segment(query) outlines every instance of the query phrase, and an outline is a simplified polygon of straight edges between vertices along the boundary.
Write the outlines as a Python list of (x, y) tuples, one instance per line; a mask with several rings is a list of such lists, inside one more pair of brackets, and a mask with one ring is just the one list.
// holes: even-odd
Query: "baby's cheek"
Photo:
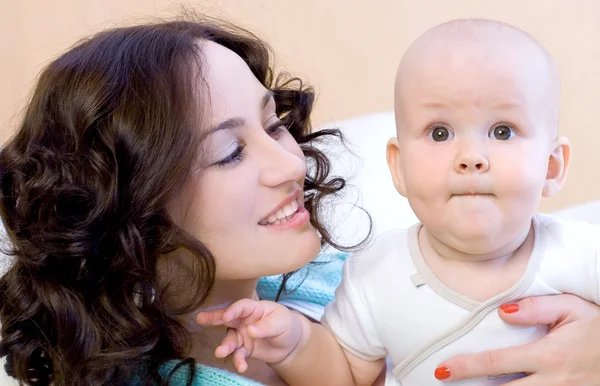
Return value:
[(502, 173), (501, 180), (497, 179), (493, 182), (495, 186), (499, 186), (508, 193), (517, 196), (525, 197), (532, 196), (537, 197), (541, 195), (545, 180), (546, 174), (546, 170), (542, 168), (532, 165), (529, 167), (515, 166), (513, 170)]
[(407, 187), (407, 192), (409, 195), (413, 195), (417, 198), (424, 200), (438, 200), (443, 197), (444, 197), (448, 190), (447, 181), (439, 171), (436, 173), (432, 172), (428, 173), (422, 172), (413, 173), (406, 181)]

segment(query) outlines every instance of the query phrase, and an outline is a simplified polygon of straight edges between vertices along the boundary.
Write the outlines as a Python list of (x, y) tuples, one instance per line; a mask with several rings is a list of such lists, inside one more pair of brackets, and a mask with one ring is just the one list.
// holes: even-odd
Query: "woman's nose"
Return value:
[(267, 186), (277, 186), (285, 183), (298, 181), (304, 178), (306, 174), (306, 162), (301, 151), (296, 143), (292, 144), (298, 149), (292, 149), (281, 143), (272, 141), (261, 154), (262, 161), (261, 182)]

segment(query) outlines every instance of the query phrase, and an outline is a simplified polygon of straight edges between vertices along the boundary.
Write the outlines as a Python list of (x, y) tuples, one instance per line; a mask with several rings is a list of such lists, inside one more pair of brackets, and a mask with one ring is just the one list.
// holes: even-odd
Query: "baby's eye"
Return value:
[(438, 142), (442, 142), (447, 141), (453, 138), (453, 134), (448, 128), (441, 126), (436, 126), (431, 130), (429, 135), (434, 141)]
[(507, 140), (511, 138), (515, 135), (514, 131), (509, 127), (505, 125), (501, 125), (494, 127), (490, 132), (489, 138), (499, 140), (503, 141)]

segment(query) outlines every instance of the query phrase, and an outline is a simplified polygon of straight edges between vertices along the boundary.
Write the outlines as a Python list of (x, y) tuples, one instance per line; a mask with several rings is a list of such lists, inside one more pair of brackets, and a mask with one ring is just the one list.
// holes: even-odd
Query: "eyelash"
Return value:
[(239, 145), (231, 155), (222, 160), (217, 162), (216, 165), (220, 167), (223, 167), (228, 165), (232, 163), (240, 162), (243, 158), (243, 151), (245, 147), (245, 145)]
[(276, 122), (265, 130), (270, 136), (275, 136), (273, 135), (280, 134), (284, 129), (288, 129), (287, 128), (281, 120), (277, 120)]
[[(244, 150), (247, 145), (239, 145), (234, 151), (233, 153), (215, 164), (220, 167), (224, 167), (229, 165), (233, 163), (238, 163), (242, 161), (244, 156)], [(282, 132), (286, 128), (283, 121), (279, 120), (265, 130), (270, 136), (274, 137)], [(276, 137), (275, 140), (279, 140), (279, 137)]]

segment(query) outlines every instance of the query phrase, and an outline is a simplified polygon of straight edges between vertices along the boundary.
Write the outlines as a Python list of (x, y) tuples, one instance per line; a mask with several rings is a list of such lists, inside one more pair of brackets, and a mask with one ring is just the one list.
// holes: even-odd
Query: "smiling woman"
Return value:
[[(319, 253), (320, 243), (317, 234), (308, 220), (308, 213), (303, 209), (294, 221), (270, 225), (260, 224), (297, 198), (300, 207), (304, 207), (304, 181), (306, 174), (306, 159), (297, 141), (277, 114), (274, 96), (252, 73), (245, 61), (230, 49), (213, 42), (204, 42), (199, 44), (204, 56), (204, 73), (205, 85), (200, 84), (211, 111), (206, 118), (207, 126), (217, 128), (209, 132), (203, 157), (202, 172), (194, 175), (173, 203), (174, 219), (218, 257), (216, 278), (227, 280), (242, 280), (296, 270), (314, 258)], [(240, 259), (240, 255), (253, 258)]]
[(321, 200), (345, 187), (343, 179), (329, 177), (329, 159), (314, 146), (319, 139), (339, 135), (334, 129), (311, 133), (309, 118), (314, 98), (312, 90), (296, 79), (274, 78), (266, 45), (249, 33), (217, 21), (166, 22), (104, 31), (78, 44), (47, 66), (41, 75), (18, 132), (0, 153), (0, 210), (13, 246), (14, 264), (0, 280), (0, 320), (2, 325), (0, 355), (7, 358), (7, 372), (22, 382), (36, 385), (173, 384), (252, 384), (250, 379), (269, 384), (283, 383), (265, 363), (253, 362), (244, 380), (227, 372), (231, 363), (215, 360), (212, 353), (226, 332), (223, 327), (200, 328), (193, 321), (196, 311), (255, 296), (258, 277), (292, 272), (314, 259), (323, 244), (336, 245), (322, 221)]

